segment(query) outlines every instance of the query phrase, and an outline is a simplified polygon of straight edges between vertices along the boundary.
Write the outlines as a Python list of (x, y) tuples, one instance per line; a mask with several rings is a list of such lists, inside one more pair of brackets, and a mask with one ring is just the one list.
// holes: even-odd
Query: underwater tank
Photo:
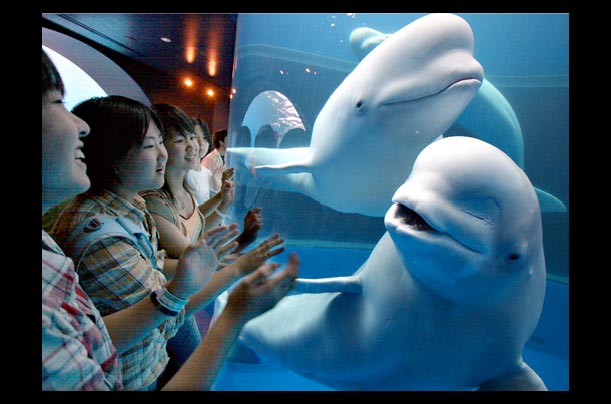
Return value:
[[(420, 150), (440, 137), (464, 136), (478, 138), (503, 150), (527, 175), (539, 196), (546, 274), (545, 297), (540, 318), (522, 353), (526, 362), (540, 376), (549, 390), (568, 390), (568, 250), (568, 116), (568, 14), (458, 14), (471, 28), (474, 40), (472, 56), (482, 67), (483, 81), (472, 97), (458, 96), (442, 109), (446, 114), (431, 114), (409, 140), (388, 137), (389, 132), (413, 134), (407, 114), (428, 116), (426, 110), (402, 110), (399, 117), (381, 114), (364, 133), (354, 122), (338, 97), (354, 97), (355, 106), (364, 99), (368, 114), (375, 110), (367, 97), (360, 98), (358, 83), (367, 82), (373, 90), (389, 88), (388, 84), (404, 80), (426, 84), (432, 70), (454, 59), (427, 64), (411, 62), (409, 74), (402, 72), (399, 51), (393, 52), (388, 42), (394, 34), (426, 14), (345, 14), (242, 14), (238, 15), (228, 135), (228, 164), (236, 168), (234, 205), (230, 218), (240, 224), (248, 209), (261, 207), (264, 225), (259, 238), (278, 232), (285, 238), (286, 252), (273, 260), (284, 263), (289, 252), (297, 251), (302, 261), (300, 277), (314, 279), (351, 275), (363, 265), (386, 232), (384, 213), (391, 207), (394, 191), (408, 178), (413, 161)], [(334, 390), (327, 384), (297, 373), (262, 354), (240, 356), (236, 353), (226, 361), (213, 388), (217, 390)], [(314, 149), (321, 157), (316, 164), (335, 167), (335, 171), (313, 170), (300, 162)], [(359, 67), (366, 63), (387, 68), (381, 74), (365, 76), (372, 69)], [(422, 125), (431, 127), (431, 138), (426, 140)], [(317, 356), (315, 349), (303, 354)], [(249, 349), (240, 343), (237, 351)], [(417, 44), (407, 52), (418, 52)], [(431, 56), (423, 51), (421, 59)]]

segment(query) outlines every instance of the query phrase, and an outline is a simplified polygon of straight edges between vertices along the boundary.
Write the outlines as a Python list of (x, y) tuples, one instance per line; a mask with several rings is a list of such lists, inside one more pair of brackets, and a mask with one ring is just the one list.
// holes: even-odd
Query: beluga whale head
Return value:
[[(484, 74), (481, 66), (473, 56), (474, 39), (469, 25), (460, 17), (450, 14), (432, 14), (418, 19), (399, 30), (370, 52), (347, 77), (331, 96), (315, 121), (314, 132), (328, 135), (313, 137), (311, 146), (317, 151), (313, 158), (323, 160), (325, 156), (337, 152), (338, 148), (344, 147), (353, 155), (354, 146), (364, 151), (375, 149), (375, 153), (401, 162), (407, 157), (404, 152), (414, 159), (422, 148), (448, 129), (474, 96), (482, 83)], [(403, 179), (410, 173), (400, 172)]]
[[(537, 195), (526, 174), (504, 153), (493, 146), (478, 139), (457, 136), (436, 141), (423, 150), (415, 163), (407, 181), (398, 188), (392, 200), (394, 204), (385, 216), (385, 224), (406, 266), (412, 275), (437, 294), (455, 302), (479, 304), (490, 304), (506, 296), (517, 284), (521, 288), (533, 287), (532, 295), (542, 299), (544, 287), (545, 267), (542, 240), (541, 216)], [(538, 317), (538, 310), (533, 310), (533, 320)], [(540, 309), (541, 301), (536, 306)]]

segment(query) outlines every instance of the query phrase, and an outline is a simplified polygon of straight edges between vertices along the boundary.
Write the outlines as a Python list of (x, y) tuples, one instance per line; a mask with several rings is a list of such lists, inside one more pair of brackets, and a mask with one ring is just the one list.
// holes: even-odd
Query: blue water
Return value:
[[(471, 25), (475, 39), (475, 56), (485, 68), (487, 75), (495, 76), (568, 75), (568, 60), (569, 14), (487, 14), (457, 13)], [(425, 14), (415, 13), (369, 14), (365, 13), (303, 14), (242, 14), (238, 16), (237, 46), (263, 43), (290, 49), (298, 49), (309, 53), (346, 60), (355, 60), (347, 39), (351, 31), (359, 27), (369, 27), (385, 33), (392, 33)]]

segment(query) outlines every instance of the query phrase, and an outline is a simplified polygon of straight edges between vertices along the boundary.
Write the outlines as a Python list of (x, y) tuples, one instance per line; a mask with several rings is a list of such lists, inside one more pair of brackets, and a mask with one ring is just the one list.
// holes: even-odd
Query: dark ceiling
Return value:
[[(63, 28), (86, 38), (98, 44), (162, 71), (174, 75), (186, 71), (191, 72), (224, 88), (230, 89), (237, 14), (113, 14), (109, 13), (87, 14), (58, 14), (42, 13), (43, 18)], [(172, 42), (165, 42), (160, 38), (167, 38)]]

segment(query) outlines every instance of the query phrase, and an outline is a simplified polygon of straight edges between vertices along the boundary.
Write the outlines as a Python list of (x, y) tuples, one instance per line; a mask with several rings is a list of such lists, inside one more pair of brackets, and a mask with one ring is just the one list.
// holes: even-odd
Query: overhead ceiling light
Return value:
[(164, 42), (168, 43), (172, 42), (170, 38), (166, 37), (160, 37), (160, 40)]
[(216, 60), (211, 59), (208, 63), (208, 74), (212, 77), (214, 77), (216, 75), (217, 71), (217, 64)]
[(185, 50), (185, 58), (188, 63), (193, 63), (195, 60), (197, 48), (195, 47), (187, 47)]

